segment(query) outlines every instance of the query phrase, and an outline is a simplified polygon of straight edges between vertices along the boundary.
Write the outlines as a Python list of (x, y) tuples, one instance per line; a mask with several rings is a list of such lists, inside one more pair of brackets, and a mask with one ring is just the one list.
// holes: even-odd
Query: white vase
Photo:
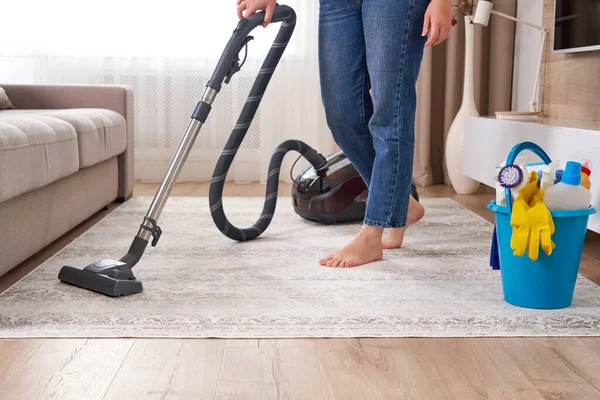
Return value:
[(481, 183), (464, 175), (463, 170), (464, 148), (464, 136), (465, 118), (469, 116), (478, 116), (479, 114), (475, 103), (474, 92), (473, 53), (474, 49), (474, 24), (471, 23), (473, 16), (465, 16), (465, 61), (464, 76), (463, 99), (462, 104), (450, 128), (447, 136), (445, 154), (447, 171), (453, 188), (459, 194), (474, 194), (478, 189)]

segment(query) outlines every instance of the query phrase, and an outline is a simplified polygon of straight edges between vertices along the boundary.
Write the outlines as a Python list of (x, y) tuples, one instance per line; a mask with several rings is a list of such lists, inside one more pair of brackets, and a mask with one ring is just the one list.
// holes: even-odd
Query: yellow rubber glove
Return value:
[(539, 250), (540, 244), (545, 254), (550, 255), (555, 246), (550, 237), (554, 232), (554, 226), (551, 215), (549, 211), (543, 202), (543, 192), (537, 186), (538, 178), (536, 172), (531, 172), (530, 181), (520, 192), (514, 203), (512, 211), (511, 224), (513, 231), (510, 244), (515, 256), (523, 256), (527, 249), (530, 260), (536, 261), (539, 256)]
[(530, 232), (531, 228), (528, 220), (529, 202), (532, 200), (537, 188), (537, 174), (530, 176), (530, 182), (524, 188), (520, 190), (517, 198), (513, 203), (511, 219), (511, 225), (513, 229), (510, 245), (516, 256), (523, 256), (528, 245)]
[(543, 191), (540, 190), (541, 196), (535, 195), (530, 205), (530, 209), (527, 213), (531, 215), (531, 219), (540, 223), (533, 224), (529, 240), (529, 246), (528, 253), (530, 258), (534, 261), (538, 259), (539, 249), (540, 245), (543, 251), (549, 256), (555, 247), (555, 245), (551, 238), (551, 237), (555, 230), (552, 217), (549, 211), (543, 201)]

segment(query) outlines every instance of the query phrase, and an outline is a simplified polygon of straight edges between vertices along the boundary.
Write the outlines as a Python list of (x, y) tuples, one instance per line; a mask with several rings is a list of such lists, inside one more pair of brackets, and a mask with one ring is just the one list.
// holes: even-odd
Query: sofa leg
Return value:
[(117, 197), (116, 202), (120, 203), (124, 203), (125, 202), (133, 197), (133, 195), (132, 193), (125, 197)]

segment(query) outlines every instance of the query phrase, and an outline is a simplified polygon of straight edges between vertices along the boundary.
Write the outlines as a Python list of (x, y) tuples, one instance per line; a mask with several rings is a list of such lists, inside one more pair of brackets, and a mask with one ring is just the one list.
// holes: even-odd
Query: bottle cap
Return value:
[(591, 175), (592, 166), (592, 162), (589, 160), (585, 159), (581, 161), (582, 168), (581, 166), (581, 172), (582, 172), (589, 176)]
[(544, 182), (551, 183), (549, 182), (554, 183), (555, 178), (552, 176), (552, 172), (550, 171), (543, 171), (542, 174), (542, 179), (540, 179)]
[(570, 185), (576, 186), (580, 185), (581, 181), (581, 163), (569, 161), (566, 165), (564, 172), (562, 176), (562, 183)]

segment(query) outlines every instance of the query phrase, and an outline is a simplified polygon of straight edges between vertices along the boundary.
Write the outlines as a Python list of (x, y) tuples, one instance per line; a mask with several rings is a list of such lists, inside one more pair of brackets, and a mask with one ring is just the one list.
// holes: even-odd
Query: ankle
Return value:
[(406, 230), (406, 227), (401, 227), (403, 228), (393, 228), (389, 229), (386, 235), (389, 236), (394, 236), (403, 235)]
[(359, 236), (365, 239), (366, 241), (375, 243), (381, 240), (384, 230), (383, 228), (375, 227), (367, 225), (363, 225), (359, 233)]

